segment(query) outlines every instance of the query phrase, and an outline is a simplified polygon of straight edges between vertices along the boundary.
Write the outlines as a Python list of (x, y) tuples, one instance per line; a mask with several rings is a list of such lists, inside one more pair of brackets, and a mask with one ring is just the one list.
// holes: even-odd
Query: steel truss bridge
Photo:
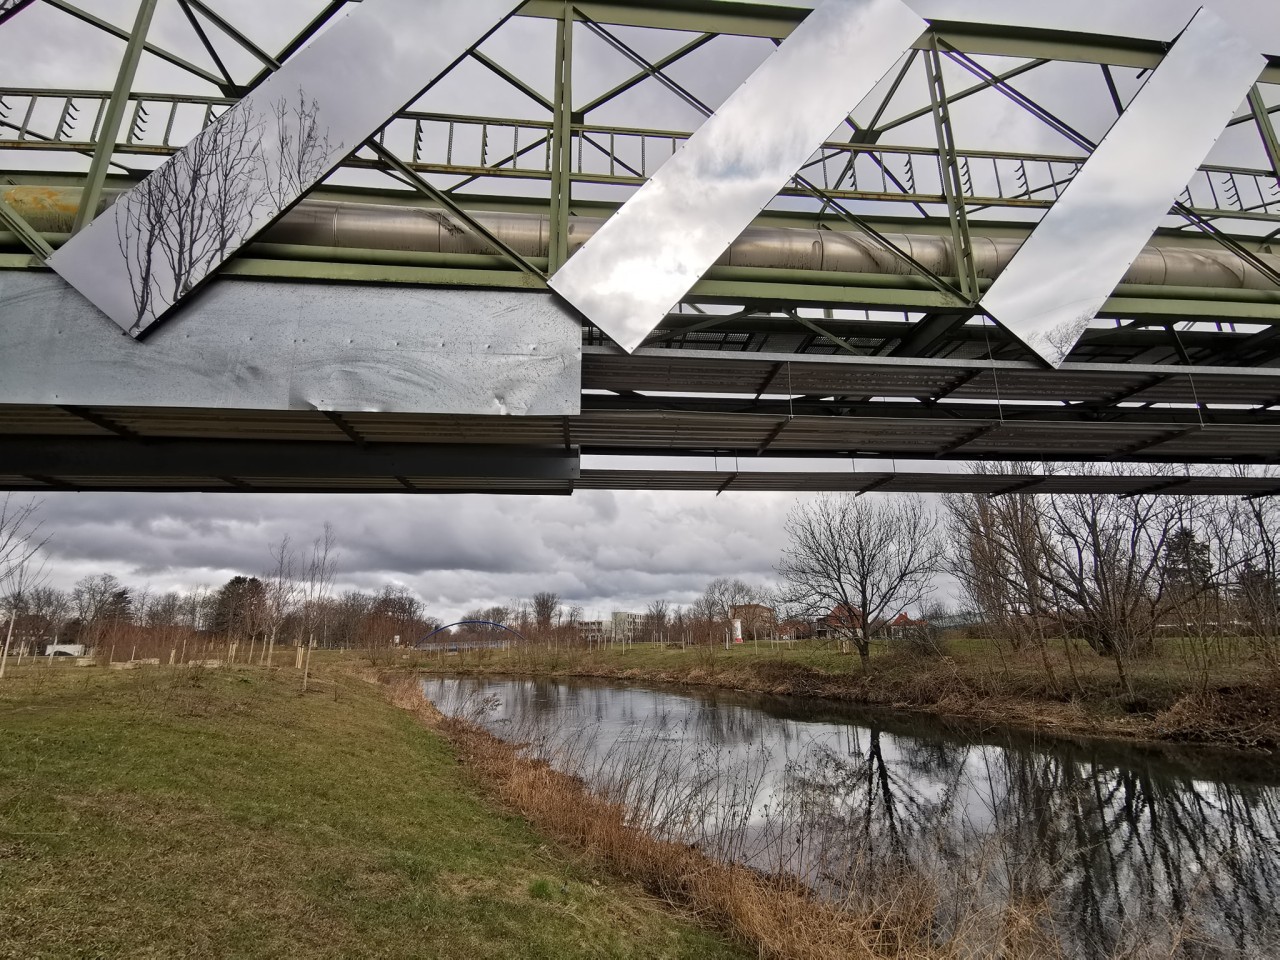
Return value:
[[(0, 0), (0, 48), (20, 54), (0, 75), (0, 489), (566, 493), (579, 489), (1185, 492), (1258, 496), (1280, 492), (1268, 469), (1280, 454), (1280, 162), (1280, 58), (1274, 58), (1165, 223), (1060, 368), (1049, 369), (977, 308), (981, 294), (1078, 172), (1098, 139), (1170, 48), (1166, 41), (996, 24), (935, 21), (870, 102), (830, 139), (640, 348), (629, 355), (548, 289), (547, 280), (807, 14), (805, 9), (718, 0), (531, 0), (235, 258), (155, 333), (133, 342), (45, 266), (48, 254), (298, 52), (352, 2), (316, 0), (297, 24), (255, 23), (242, 6), (214, 0), (150, 0), (79, 5), (68, 0)], [(37, 33), (64, 38), (64, 75), (76, 78), (78, 49), (106, 49), (120, 66), (114, 86), (24, 86), (23, 40)], [(1081, 464), (1133, 464), (1104, 477)]]

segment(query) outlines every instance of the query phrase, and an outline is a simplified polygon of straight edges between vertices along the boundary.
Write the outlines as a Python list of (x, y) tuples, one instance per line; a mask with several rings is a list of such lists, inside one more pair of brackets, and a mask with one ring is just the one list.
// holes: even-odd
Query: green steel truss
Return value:
[[(530, 0), (515, 19), (550, 21), (536, 33), (547, 49), (521, 51), (522, 66), (506, 65), (487, 48), (473, 50), (458, 70), (476, 68), (523, 105), (510, 116), (410, 109), (389, 122), (375, 144), (359, 149), (316, 195), (436, 207), (465, 220), (462, 210), (543, 212), (552, 229), (547, 257), (528, 260), (493, 242), (493, 257), (432, 257), (430, 264), (364, 250), (295, 251), (253, 247), (231, 267), (233, 273), (263, 277), (323, 277), (353, 281), (537, 287), (568, 255), (571, 216), (607, 216), (691, 133), (697, 118), (677, 128), (645, 123), (643, 105), (654, 102), (653, 89), (693, 115), (710, 110), (692, 75), (726, 41), (780, 41), (805, 14), (803, 9), (730, 2), (582, 2)], [(976, 238), (1022, 237), (1081, 167), (1089, 152), (1065, 137), (1053, 153), (984, 147), (956, 113), (979, 103), (1023, 106), (1038, 77), (1070, 76), (1109, 93), (1117, 106), (1164, 54), (1164, 44), (1148, 40), (992, 25), (933, 22), (864, 127), (854, 122), (820, 149), (759, 222), (843, 231), (947, 235), (963, 251), (961, 275), (931, 286), (918, 270), (894, 277), (818, 276), (813, 272), (744, 268), (715, 269), (695, 290), (684, 312), (725, 304), (783, 315), (826, 309), (835, 327), (851, 309), (926, 314), (951, 310), (963, 323), (984, 286), (968, 258)], [(85, 197), (69, 230), (80, 229), (97, 206), (100, 188), (127, 186), (237, 100), (347, 6), (342, 0), (315, 4), (315, 13), (280, 50), (267, 49), (250, 23), (232, 23), (204, 0), (160, 0), (178, 7), (190, 25), (189, 48), (169, 49), (146, 35), (156, 0), (141, 4), (133, 23), (107, 21), (67, 0), (35, 2), (128, 42), (115, 90), (0, 87), (0, 185), (83, 187)], [(1280, 151), (1271, 118), (1280, 109), (1279, 60), (1267, 72), (1227, 135), (1252, 137), (1256, 163), (1205, 165), (1180, 201), (1201, 226), (1170, 227), (1157, 242), (1185, 247), (1224, 245), (1244, 257), (1265, 249), (1280, 224)], [(1122, 288), (1104, 312), (1123, 330), (1204, 322), (1272, 324), (1280, 319), (1280, 286), (1275, 290), (1225, 290), (1212, 295), (1173, 288)], [(36, 264), (66, 236), (60, 230), (21, 228), (22, 203), (10, 192), (0, 235), (0, 266)], [(182, 72), (201, 93), (136, 90), (133, 82), (138, 60), (150, 57)], [(582, 92), (574, 74), (585, 56), (613, 59), (623, 79)], [(643, 86), (648, 93), (627, 125), (600, 119)], [(1030, 112), (1050, 136), (1073, 127), (1037, 103)], [(531, 62), (552, 79), (543, 89), (526, 79)], [(51, 172), (69, 164), (86, 167), (83, 176)], [(230, 46), (239, 54), (240, 71), (228, 67)], [(840, 350), (860, 348), (814, 334)], [(650, 58), (640, 48), (669, 50)], [(731, 320), (707, 328), (731, 329)]]
[[(1280, 460), (1280, 379), (1266, 374), (1280, 363), (1280, 282), (1247, 288), (1122, 284), (1059, 373), (1041, 372), (1020, 346), (976, 313), (986, 284), (971, 260), (979, 244), (1023, 239), (1082, 166), (1093, 144), (1167, 50), (1160, 41), (1009, 26), (935, 21), (872, 102), (817, 152), (758, 221), (759, 226), (835, 231), (878, 243), (902, 234), (944, 238), (962, 252), (957, 276), (933, 276), (900, 249), (883, 250), (901, 269), (872, 275), (779, 267), (716, 265), (632, 360), (616, 356), (601, 333), (586, 323), (583, 417), (545, 425), (547, 436), (586, 453), (760, 456), (862, 455), (946, 459), (1057, 456), (1082, 446), (1073, 425), (1133, 426), (1139, 439), (1118, 439), (1080, 459), (1273, 463)], [(513, 19), (461, 61), (433, 92), (399, 115), (311, 194), (312, 198), (429, 209), (488, 240), (488, 253), (451, 253), (256, 242), (223, 271), (243, 277), (539, 290), (571, 251), (574, 218), (606, 218), (661, 165), (733, 86), (718, 75), (730, 64), (742, 78), (805, 16), (805, 9), (718, 0), (529, 0)], [(272, 44), (252, 22), (233, 22), (214, 0), (147, 0), (111, 22), (67, 0), (32, 0), (15, 15), (92, 28), (126, 43), (114, 89), (43, 89), (0, 84), (0, 269), (34, 269), (116, 191), (129, 187), (284, 62), (353, 0), (314, 0), (310, 15)], [(1280, 231), (1280, 58), (1274, 58), (1222, 140), (1225, 155), (1202, 167), (1153, 243), (1262, 265)], [(535, 214), (549, 224), (545, 254), (518, 253), (484, 231), (484, 214)], [(903, 424), (863, 439), (787, 443), (792, 434), (840, 422)], [(185, 44), (145, 28), (152, 7), (188, 24)], [(168, 90), (140, 89), (134, 72), (158, 62), (181, 81)], [(952, 427), (915, 447), (895, 435), (924, 420)], [(830, 387), (823, 365), (847, 360), (851, 386)], [(725, 425), (716, 440), (682, 441), (699, 422)], [(460, 89), (502, 109), (468, 113)], [(1003, 135), (1015, 127), (1047, 146), (1031, 150)], [(1070, 85), (1079, 117), (1052, 95)], [(995, 441), (1025, 426), (1006, 448)], [(1065, 439), (1049, 451), (1040, 435)], [(1231, 379), (1240, 368), (1261, 378)]]

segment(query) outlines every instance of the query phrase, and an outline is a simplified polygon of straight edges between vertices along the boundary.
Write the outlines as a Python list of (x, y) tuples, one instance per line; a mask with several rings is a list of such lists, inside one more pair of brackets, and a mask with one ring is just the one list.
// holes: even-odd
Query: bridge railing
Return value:
[[(381, 143), (421, 173), (459, 176), (467, 183), (478, 179), (548, 181), (552, 178), (553, 121), (406, 111), (392, 120), (379, 135)], [(823, 145), (800, 174), (834, 199), (944, 205), (941, 156), (936, 147), (830, 142)], [(0, 87), (0, 150), (92, 152), (111, 93), (91, 90), (51, 90)], [(1045, 209), (1051, 205), (1081, 169), (1084, 157), (962, 149), (957, 154), (962, 192), (970, 207)], [(578, 123), (571, 125), (571, 177), (575, 182), (638, 187), (690, 137), (688, 132)], [(221, 97), (139, 93), (130, 99), (118, 153), (163, 156), (173, 153), (236, 101)], [(1205, 217), (1280, 221), (1280, 184), (1271, 170), (1207, 164), (1198, 171), (1180, 200)], [(795, 182), (783, 195), (808, 196), (808, 191)], [(367, 166), (372, 162), (353, 157), (352, 166)]]

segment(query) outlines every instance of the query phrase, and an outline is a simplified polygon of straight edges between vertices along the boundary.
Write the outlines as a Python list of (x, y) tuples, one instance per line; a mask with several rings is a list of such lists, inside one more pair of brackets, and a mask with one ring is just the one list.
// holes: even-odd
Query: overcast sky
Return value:
[[(127, 582), (157, 590), (219, 585), (234, 574), (257, 574), (269, 565), (268, 548), (285, 534), (307, 543), (331, 520), (339, 537), (341, 586), (375, 589), (390, 581), (417, 591), (433, 614), (450, 619), (465, 610), (550, 588), (591, 614), (642, 607), (654, 597), (687, 604), (712, 577), (727, 575), (766, 583), (784, 544), (783, 521), (797, 497), (776, 494), (584, 492), (568, 498), (377, 496), (82, 494), (45, 494), (42, 511), (50, 541), (52, 581), (65, 587), (87, 573), (112, 572)], [(0, 29), (0, 84), (110, 89), (123, 45), (39, 2)], [(1110, 0), (1106, 3), (1044, 0), (909, 0), (921, 16), (1025, 23), (1069, 29), (1122, 32), (1169, 40), (1196, 10), (1197, 0)], [(955, 112), (962, 145), (1011, 150), (1062, 147), (1056, 136), (999, 97), (973, 99)], [(539, 108), (473, 63), (433, 89), (424, 106), (453, 112), (540, 117)], [(771, 51), (766, 42), (724, 38), (672, 73), (715, 106)], [(270, 50), (278, 49), (320, 5), (319, 0), (213, 0), (212, 6)], [(516, 20), (491, 40), (485, 51), (544, 93), (551, 94), (550, 22)], [(1055, 78), (1027, 79), (1025, 87), (1093, 136), (1103, 134), (1112, 118), (1097, 111), (1096, 68), (1080, 68), (1078, 84), (1067, 67)], [(645, 82), (593, 120), (690, 129), (699, 121), (691, 109), (653, 82)], [(585, 37), (575, 47), (578, 102), (630, 76), (633, 67), (594, 37)], [(151, 38), (203, 65), (210, 65), (173, 0), (161, 0)], [(210, 92), (201, 82), (149, 56), (143, 62), (135, 89)], [(1280, 4), (1272, 0), (1220, 0), (1222, 10), (1250, 14), (1280, 49)], [(136, 0), (77, 0), (84, 8), (124, 26), (131, 23)], [(619, 31), (647, 55), (656, 56), (685, 42), (688, 36)], [(219, 45), (237, 77), (252, 75), (256, 64), (226, 42)], [(1224, 147), (1242, 162), (1256, 162), (1257, 145), (1246, 137)], [(29, 159), (0, 155), (0, 168), (29, 165)], [(896, 142), (930, 134), (926, 126), (918, 134), (905, 127)], [(1131, 93), (1138, 79), (1121, 77)]]
[(52, 581), (65, 587), (87, 573), (110, 572), (129, 582), (159, 590), (219, 585), (235, 573), (259, 574), (269, 566), (268, 548), (285, 535), (306, 543), (319, 534), (326, 519), (333, 523), (341, 553), (337, 577), (344, 586), (376, 590), (386, 583), (404, 584), (419, 594), (434, 615), (451, 618), (470, 607), (500, 603), (541, 590), (554, 590), (589, 614), (640, 608), (658, 596), (681, 604), (691, 601), (714, 576), (733, 575), (764, 584), (769, 578), (783, 542), (782, 523), (793, 497), (777, 494), (703, 494), (588, 491), (562, 498), (450, 496), (51, 494), (44, 497), (45, 532), (51, 536)]

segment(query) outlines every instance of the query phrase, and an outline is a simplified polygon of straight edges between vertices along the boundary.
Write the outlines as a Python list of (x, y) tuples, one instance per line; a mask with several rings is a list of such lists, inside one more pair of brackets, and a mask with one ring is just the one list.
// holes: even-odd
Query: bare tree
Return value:
[(427, 620), (424, 616), (421, 601), (405, 586), (388, 584), (373, 598), (365, 620), (364, 645), (375, 648), (392, 648), (395, 644), (395, 637), (400, 637), (404, 643), (412, 642), (416, 635), (425, 631)]
[(98, 648), (115, 633), (117, 627), (133, 620), (134, 593), (113, 575), (105, 574), (87, 575), (79, 580), (73, 588), (71, 598), (80, 641), (92, 648)]
[(275, 641), (286, 620), (294, 611), (297, 603), (298, 589), (296, 578), (296, 554), (289, 537), (285, 535), (270, 551), (272, 565), (267, 573), (261, 578), (265, 586), (262, 608), (263, 612), (263, 623), (266, 639), (260, 662), (269, 667), (272, 665)]
[(535, 624), (539, 631), (546, 631), (550, 630), (561, 605), (561, 598), (558, 593), (550, 592), (539, 592), (532, 595), (532, 610)]
[(709, 641), (715, 642), (717, 635), (722, 633), (731, 618), (734, 607), (758, 602), (764, 592), (758, 587), (737, 578), (720, 577), (709, 581), (703, 593), (692, 605), (690, 610), (691, 620), (701, 622)]
[(947, 568), (956, 578), (969, 608), (981, 612), (995, 639), (1008, 642), (1014, 649), (1043, 636), (1044, 622), (1055, 617), (1051, 594), (1042, 575), (1046, 544), (1042, 501), (1029, 494), (1014, 494), (993, 498), (977, 495), (948, 495), (943, 498), (949, 517), (949, 550)]
[(1231, 520), (1240, 530), (1246, 544), (1246, 558), (1237, 574), (1235, 592), (1238, 608), (1256, 645), (1258, 654), (1274, 669), (1280, 666), (1280, 499), (1267, 497), (1245, 501), (1233, 506)]
[(336, 536), (330, 523), (326, 522), (321, 536), (313, 541), (311, 553), (301, 583), (301, 604), (306, 651), (303, 668), (302, 691), (307, 691), (311, 656), (316, 643), (316, 632), (322, 632), (322, 642), (327, 642), (327, 618), (330, 612), (330, 596), (336, 569)]
[(1173, 499), (1149, 494), (1122, 499), (1101, 493), (1046, 497), (1046, 546), (1042, 574), (1061, 599), (1062, 615), (1070, 631), (1085, 640), (1097, 653), (1112, 657), (1126, 692), (1131, 692), (1124, 662), (1133, 656), (1149, 649), (1160, 621), (1173, 607), (1161, 573), (1165, 547), (1180, 521)]
[(580, 605), (572, 605), (564, 608), (563, 619), (564, 625), (571, 628), (575, 627), (583, 620), (585, 613), (584, 608)]
[(105, 616), (113, 601), (125, 587), (114, 575), (104, 573), (82, 577), (73, 587), (71, 598), (75, 617), (87, 626), (96, 623)]
[(670, 612), (670, 604), (664, 599), (658, 599), (650, 602), (646, 609), (644, 617), (644, 631), (650, 641), (658, 641), (667, 628)]
[[(467, 611), (461, 618), (465, 621), (475, 621), (464, 628), (464, 632), (468, 632), (487, 635), (504, 633), (502, 627), (511, 627), (518, 624), (516, 618), (517, 610), (514, 605), (495, 605), (485, 608), (477, 608)], [(495, 624), (499, 626), (490, 626), (486, 624)]]
[(727, 621), (731, 616), (733, 607), (757, 602), (762, 593), (759, 588), (738, 578), (716, 578), (709, 582), (703, 593), (702, 605), (708, 617), (721, 622)]
[(523, 635), (529, 635), (532, 631), (534, 622), (531, 602), (523, 598), (514, 598), (510, 604), (511, 616), (511, 624)]
[(140, 604), (141, 612), (141, 620), (148, 628), (168, 628), (178, 625), (181, 614), (182, 596), (174, 590), (150, 598), (145, 604)]
[(40, 558), (47, 540), (40, 537), (41, 524), (37, 516), (41, 502), (34, 500), (18, 502), (7, 495), (0, 502), (0, 599), (7, 613), (6, 635), (0, 658), (0, 678), (4, 677), (8, 657), (19, 609), (23, 606), (30, 591), (39, 586), (44, 576), (44, 566)]
[(335, 575), (338, 556), (336, 548), (336, 535), (331, 524), (326, 522), (321, 536), (313, 541), (311, 552), (301, 579), (300, 590), (301, 609), (303, 620), (302, 627), (309, 643), (313, 640), (315, 633), (323, 629), (325, 615)]
[(206, 585), (198, 585), (182, 595), (179, 617), (179, 623), (188, 630), (193, 632), (208, 629), (213, 621), (216, 604), (216, 595), (212, 593)]
[(373, 595), (357, 590), (350, 590), (343, 593), (334, 605), (332, 616), (332, 639), (335, 644), (344, 647), (362, 645), (375, 600)]
[(31, 619), (34, 629), (42, 634), (56, 639), (61, 633), (71, 616), (71, 606), (70, 599), (66, 592), (46, 585), (41, 585), (27, 591), (24, 600), (26, 612)]
[[(479, 611), (479, 619), (509, 627), (514, 618), (515, 611), (513, 606), (494, 605)], [(489, 632), (494, 632), (491, 627)]]
[(811, 618), (824, 618), (838, 634), (857, 649), (864, 669), (869, 665), (870, 642), (894, 616), (922, 603), (932, 593), (934, 576), (942, 564), (943, 548), (936, 520), (920, 497), (904, 496), (881, 500), (862, 499), (850, 494), (827, 495), (794, 507), (785, 524), (791, 540), (777, 568), (786, 598), (808, 611)]

